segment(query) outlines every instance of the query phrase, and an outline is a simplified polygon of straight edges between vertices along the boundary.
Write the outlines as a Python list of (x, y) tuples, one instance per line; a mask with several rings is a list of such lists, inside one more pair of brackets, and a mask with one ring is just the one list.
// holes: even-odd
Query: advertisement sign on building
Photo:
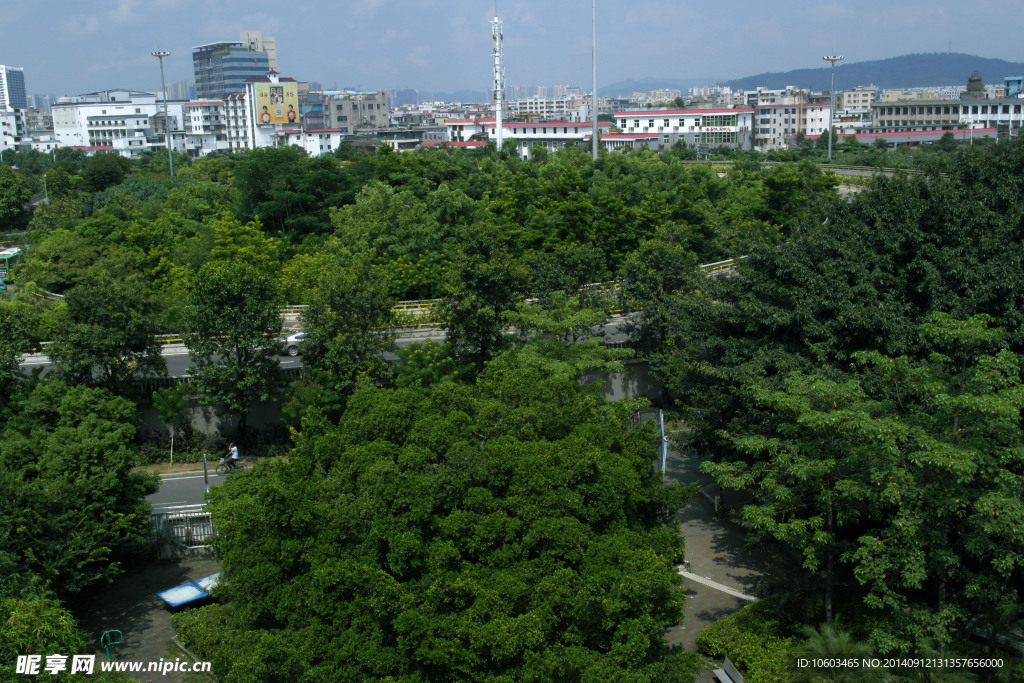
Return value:
[(256, 83), (255, 87), (256, 99), (255, 97), (256, 119), (259, 124), (267, 124), (298, 123), (298, 106), (297, 83)]

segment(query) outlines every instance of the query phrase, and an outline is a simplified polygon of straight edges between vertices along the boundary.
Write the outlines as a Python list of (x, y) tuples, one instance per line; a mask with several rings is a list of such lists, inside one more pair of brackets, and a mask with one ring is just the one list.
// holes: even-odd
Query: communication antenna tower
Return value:
[(495, 16), (491, 23), (492, 27), (493, 62), (493, 82), (494, 102), (496, 118), (495, 125), (495, 136), (497, 148), (500, 154), (503, 141), (503, 124), (502, 120), (503, 108), (503, 97), (505, 88), (503, 56), (503, 22), (497, 17), (497, 3), (495, 3)]

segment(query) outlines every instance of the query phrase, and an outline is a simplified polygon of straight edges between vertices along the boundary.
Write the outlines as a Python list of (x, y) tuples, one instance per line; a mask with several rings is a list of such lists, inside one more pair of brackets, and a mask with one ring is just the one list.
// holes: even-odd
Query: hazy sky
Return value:
[[(240, 30), (260, 30), (277, 38), (281, 75), (322, 83), (324, 87), (395, 88), (447, 91), (462, 89), (486, 90), (490, 83), (490, 20), (494, 13), (494, 0), (292, 0), (284, 3), (253, 0), (53, 0), (40, 4), (18, 0), (0, 0), (0, 64), (24, 67), (28, 93), (75, 94), (117, 87), (147, 90), (159, 89), (159, 66), (149, 52), (162, 49), (173, 53), (165, 61), (167, 80), (192, 79), (191, 49), (203, 43), (238, 39)], [(810, 0), (687, 2), (679, 0), (598, 0), (598, 82), (602, 86), (629, 78), (655, 77), (729, 79), (765, 72), (819, 66), (822, 54), (843, 53), (849, 61), (864, 61), (918, 52), (960, 52), (1024, 62), (1024, 2), (1020, 0)], [(572, 83), (590, 89), (591, 0), (499, 0), (498, 13), (504, 20), (507, 85)]]

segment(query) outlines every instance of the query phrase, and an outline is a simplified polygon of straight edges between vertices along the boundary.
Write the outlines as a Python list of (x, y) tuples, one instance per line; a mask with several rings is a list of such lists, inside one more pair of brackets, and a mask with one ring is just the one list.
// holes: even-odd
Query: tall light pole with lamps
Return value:
[(828, 137), (828, 160), (831, 161), (832, 157), (832, 148), (833, 126), (835, 100), (834, 96), (835, 70), (835, 63), (841, 61), (845, 58), (841, 55), (833, 55), (831, 56), (824, 56), (822, 60), (829, 61), (831, 65), (830, 107)]
[(170, 177), (174, 177), (170, 129), (170, 124), (168, 115), (167, 98), (167, 93), (164, 75), (163, 58), (171, 54), (165, 51), (155, 51), (150, 54), (160, 60), (161, 79), (162, 89), (163, 91), (165, 124), (166, 142), (168, 156)]

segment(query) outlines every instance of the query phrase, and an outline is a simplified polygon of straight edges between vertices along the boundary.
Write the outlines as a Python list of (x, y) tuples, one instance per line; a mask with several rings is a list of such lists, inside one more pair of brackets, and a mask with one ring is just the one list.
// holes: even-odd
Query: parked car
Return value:
[(293, 357), (300, 355), (302, 343), (307, 336), (307, 332), (299, 332), (283, 337), (281, 344), (281, 353)]

